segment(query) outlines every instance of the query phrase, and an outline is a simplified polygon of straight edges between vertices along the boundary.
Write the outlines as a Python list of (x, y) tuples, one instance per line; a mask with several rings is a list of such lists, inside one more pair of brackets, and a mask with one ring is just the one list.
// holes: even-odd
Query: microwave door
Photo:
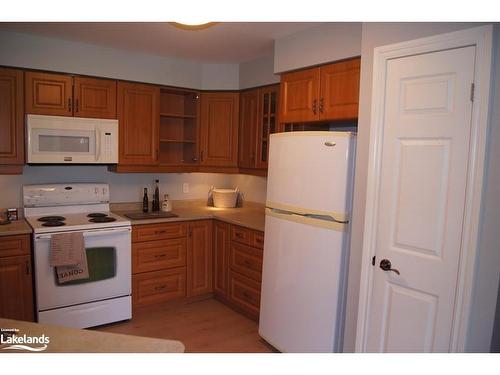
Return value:
[(29, 150), (28, 163), (95, 163), (98, 149), (97, 145), (98, 141), (95, 129), (53, 129), (35, 128), (31, 129)]

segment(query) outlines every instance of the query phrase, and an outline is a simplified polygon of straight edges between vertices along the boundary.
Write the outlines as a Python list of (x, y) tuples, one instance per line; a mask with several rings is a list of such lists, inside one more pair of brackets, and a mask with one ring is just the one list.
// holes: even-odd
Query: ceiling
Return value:
[(197, 60), (209, 63), (238, 63), (254, 59), (272, 54), (274, 40), (284, 36), (292, 34), (319, 24), (319, 23), (295, 22), (218, 23), (209, 28), (195, 31), (181, 30), (168, 23), (128, 23), (124, 22), (110, 23), (45, 23), (0, 23), (0, 30), (4, 30), (50, 37), (132, 51), (191, 60)]

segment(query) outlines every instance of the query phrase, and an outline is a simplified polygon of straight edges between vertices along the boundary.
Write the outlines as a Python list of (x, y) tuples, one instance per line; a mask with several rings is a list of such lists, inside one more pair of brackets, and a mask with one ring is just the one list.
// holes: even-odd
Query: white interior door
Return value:
[[(471, 46), (387, 60), (386, 69), (385, 98), (379, 204), (379, 214), (377, 221), (375, 263), (366, 319), (366, 350), (373, 352), (446, 352), (450, 350), (454, 307), (463, 225), (472, 112), (471, 87), (474, 77), (475, 47)], [(381, 270), (380, 263), (386, 258), (399, 273)]]

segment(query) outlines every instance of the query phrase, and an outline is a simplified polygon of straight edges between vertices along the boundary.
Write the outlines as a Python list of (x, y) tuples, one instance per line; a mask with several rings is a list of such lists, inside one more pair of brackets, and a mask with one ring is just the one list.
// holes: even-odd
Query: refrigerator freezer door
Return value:
[(262, 288), (259, 329), (259, 334), (272, 345), (282, 352), (335, 352), (339, 350), (341, 337), (340, 325), (343, 308), (343, 291), (346, 236), (345, 232), (307, 224), (292, 220), (287, 220), (267, 214), (266, 219)]
[(292, 132), (272, 134), (270, 138), (270, 148), (267, 190), (267, 206), (292, 211), (302, 210), (307, 212), (330, 213), (349, 213), (350, 209), (355, 140), (353, 133), (345, 132)]

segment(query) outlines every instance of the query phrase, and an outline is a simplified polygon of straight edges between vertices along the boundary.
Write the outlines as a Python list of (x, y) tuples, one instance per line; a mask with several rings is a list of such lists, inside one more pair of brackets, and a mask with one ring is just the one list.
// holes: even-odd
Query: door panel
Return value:
[(25, 72), (25, 109), (26, 113), (35, 114), (69, 116), (73, 116), (73, 104), (72, 100), (73, 94), (73, 77), (68, 75), (44, 73), (32, 72)]
[(0, 318), (15, 319), (22, 320), (33, 321), (33, 314), (34, 310), (33, 301), (32, 278), (31, 271), (31, 257), (29, 255), (13, 257), (0, 258)]
[(23, 83), (23, 72), (19, 70), (0, 68), (0, 164), (7, 165), (20, 165), (24, 164), (24, 128)]
[(97, 118), (116, 119), (116, 81), (112, 80), (98, 79), (83, 77), (75, 77), (75, 87), (74, 94), (75, 106), (74, 113), (76, 117)]
[(187, 269), (188, 269), (187, 293), (189, 297), (212, 292), (213, 288), (212, 283), (212, 220), (206, 220), (191, 222), (189, 226)]
[(327, 65), (320, 68), (321, 74), (321, 93), (319, 101), (319, 116), (321, 120), (331, 120), (354, 119), (358, 117), (359, 90), (360, 76), (360, 58)]
[(214, 221), (214, 246), (213, 250), (214, 254), (214, 277), (214, 293), (224, 298), (227, 298), (228, 286), (228, 265), (230, 241), (230, 237), (229, 224), (217, 221)]
[(257, 129), (259, 121), (259, 105), (260, 89), (255, 89), (242, 93), (240, 96), (240, 118), (239, 141), (239, 157), (238, 166), (245, 168), (254, 168), (256, 165), (256, 141)]
[(201, 106), (201, 136), (202, 148), (200, 158), (201, 165), (210, 166), (220, 166), (233, 167), (237, 166), (238, 160), (238, 125), (239, 97), (239, 93), (202, 93)]
[(260, 89), (260, 112), (257, 124), (257, 154), (256, 167), (260, 169), (267, 169), (268, 165), (269, 145), (269, 140), (270, 134), (278, 132), (279, 120), (278, 115), (279, 111), (278, 107), (280, 85), (274, 85), (266, 87)]
[(320, 82), (320, 68), (313, 68), (300, 71), (283, 74), (281, 78), (281, 88), (280, 97), (281, 101), (280, 110), (280, 118), (281, 122), (288, 123), (299, 122), (314, 121), (319, 119), (318, 103)]
[(159, 88), (151, 85), (131, 83), (127, 82), (118, 82), (118, 104), (119, 134), (119, 164), (128, 165), (153, 165), (158, 164), (159, 142), (159, 103), (160, 93)]
[[(475, 46), (389, 60), (387, 64), (384, 135), (379, 204), (383, 208), (377, 221), (376, 262), (373, 277), (373, 288), (370, 300), (370, 314), (367, 326), (367, 351), (414, 352), (446, 352), (450, 350), (450, 344), (461, 243), (469, 149), (472, 103), (469, 96), (474, 72)], [(390, 271), (383, 271), (379, 266), (381, 259), (389, 259), (400, 275)]]

